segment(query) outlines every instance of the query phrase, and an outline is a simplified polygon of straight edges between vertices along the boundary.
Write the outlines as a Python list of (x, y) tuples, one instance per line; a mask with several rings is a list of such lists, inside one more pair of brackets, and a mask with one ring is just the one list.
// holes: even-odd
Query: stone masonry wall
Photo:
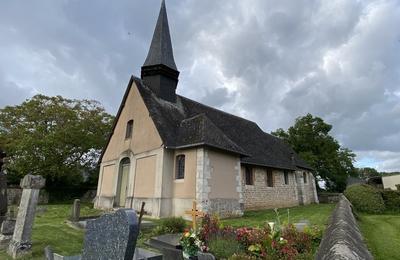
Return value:
[(355, 218), (353, 215), (351, 203), (347, 199), (345, 196), (341, 195), (340, 200), (333, 212), (327, 229), (322, 240), (315, 259), (322, 260), (330, 260), (341, 259), (354, 260), (363, 259), (368, 260), (373, 259), (365, 244)]
[(263, 208), (286, 207), (295, 206), (299, 204), (298, 201), (295, 175), (293, 172), (289, 172), (289, 182), (286, 186), (284, 182), (284, 172), (280, 170), (273, 170), (273, 187), (267, 187), (267, 172), (266, 168), (254, 167), (253, 170), (254, 185), (246, 185), (243, 167), (242, 168), (242, 176), (243, 190), (245, 205), (245, 209), (259, 209)]

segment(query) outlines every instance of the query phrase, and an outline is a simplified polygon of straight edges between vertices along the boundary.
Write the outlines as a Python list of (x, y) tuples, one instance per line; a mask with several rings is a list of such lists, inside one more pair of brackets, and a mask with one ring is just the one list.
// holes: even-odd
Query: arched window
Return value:
[(185, 163), (185, 155), (177, 155), (176, 158), (176, 173), (175, 178), (178, 179), (184, 179)]
[(131, 120), (127, 122), (126, 130), (126, 134), (125, 139), (128, 139), (132, 137), (133, 129), (133, 120)]
[(305, 172), (303, 172), (303, 181), (305, 185), (307, 182), (307, 173)]

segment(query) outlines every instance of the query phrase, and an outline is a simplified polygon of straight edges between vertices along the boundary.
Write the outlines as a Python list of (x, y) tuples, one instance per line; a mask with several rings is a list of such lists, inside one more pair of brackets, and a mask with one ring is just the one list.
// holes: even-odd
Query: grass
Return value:
[[(39, 206), (47, 209), (45, 212), (37, 214), (35, 220), (32, 233), (32, 256), (23, 258), (21, 259), (43, 259), (44, 249), (48, 244), (53, 248), (54, 252), (64, 255), (71, 255), (80, 254), (82, 249), (84, 233), (83, 231), (72, 228), (65, 223), (66, 219), (70, 216), (71, 204), (63, 204), (59, 205), (55, 205)], [(88, 204), (81, 204), (81, 216), (89, 216), (101, 214), (101, 211), (94, 209)], [(0, 251), (0, 259), (4, 260), (12, 259), (7, 255), (5, 251)]]
[[(297, 222), (301, 220), (308, 220), (312, 225), (316, 225), (322, 229), (324, 229), (333, 210), (336, 204), (311, 204), (311, 205), (292, 207), (293, 208), (283, 208), (278, 210), (280, 216), (281, 222), (287, 223), (288, 218), (287, 210), (289, 209), (289, 214), (290, 222), (293, 223)], [(229, 225), (235, 227), (241, 227), (245, 226), (250, 227), (259, 227), (264, 226), (267, 222), (276, 220), (276, 215), (273, 209), (266, 209), (268, 210), (246, 211), (243, 217), (239, 218), (235, 218), (227, 219), (220, 221), (225, 225)]]
[(364, 214), (359, 214), (359, 224), (365, 240), (366, 240), (368, 247), (370, 251), (373, 255), (376, 260), (396, 259), (400, 259), (400, 214), (383, 214), (379, 215), (367, 214), (362, 213)]

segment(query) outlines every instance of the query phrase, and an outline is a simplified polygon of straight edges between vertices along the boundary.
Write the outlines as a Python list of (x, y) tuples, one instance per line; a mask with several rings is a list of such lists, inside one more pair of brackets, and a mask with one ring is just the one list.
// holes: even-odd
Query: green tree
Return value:
[(110, 131), (113, 119), (97, 101), (67, 99), (60, 96), (52, 97), (37, 95), (17, 106), (8, 106), (0, 110), (0, 147), (4, 148), (9, 156), (7, 167), (10, 181), (16, 182), (27, 173), (39, 174), (46, 178), (46, 186), (53, 187), (60, 185), (75, 185), (81, 183), (84, 175), (94, 182), (97, 177), (97, 161), (102, 148), (105, 144)]
[(296, 119), (295, 124), (286, 131), (280, 128), (271, 133), (282, 139), (291, 145), (296, 152), (315, 170), (317, 176), (321, 179), (325, 181), (326, 189), (334, 191), (343, 191), (346, 187), (346, 181), (348, 177), (356, 175), (355, 169), (353, 165), (355, 154), (351, 150), (341, 147), (338, 141), (329, 134), (333, 126), (326, 123), (320, 117), (314, 117), (310, 114)]
[(381, 175), (376, 169), (368, 167), (363, 167), (365, 168), (357, 168), (358, 177), (363, 178), (368, 178), (372, 177), (381, 176)]

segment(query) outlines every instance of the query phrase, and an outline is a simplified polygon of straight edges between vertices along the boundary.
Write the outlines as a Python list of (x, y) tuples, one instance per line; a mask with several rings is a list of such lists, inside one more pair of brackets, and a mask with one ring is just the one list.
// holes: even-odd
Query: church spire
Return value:
[(144, 82), (155, 94), (164, 99), (175, 103), (176, 95), (176, 89), (178, 81), (179, 72), (177, 69), (174, 59), (172, 46), (165, 3), (165, 1), (163, 0), (161, 6), (157, 22), (148, 54), (141, 70), (141, 76)]

